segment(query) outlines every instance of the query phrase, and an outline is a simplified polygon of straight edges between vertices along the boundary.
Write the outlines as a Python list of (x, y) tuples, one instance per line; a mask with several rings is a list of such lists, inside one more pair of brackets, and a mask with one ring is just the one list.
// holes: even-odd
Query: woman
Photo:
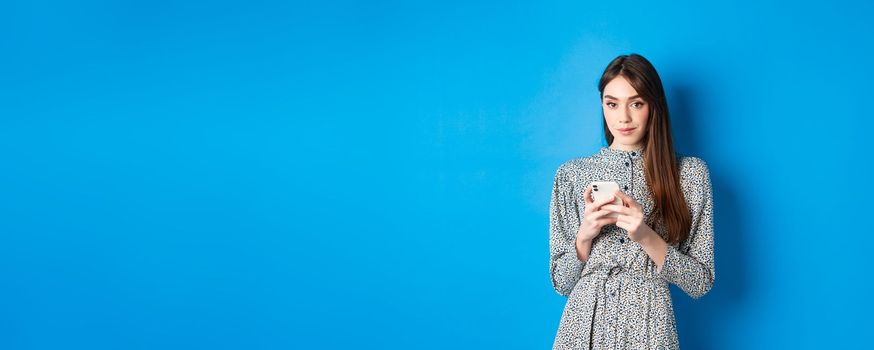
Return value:
[[(550, 272), (553, 288), (568, 299), (560, 319), (553, 349), (679, 349), (669, 283), (673, 283), (694, 299), (701, 297), (712, 288), (715, 277), (713, 243), (713, 205), (709, 168), (701, 158), (674, 154), (667, 104), (661, 80), (651, 63), (639, 54), (617, 56), (605, 69), (599, 83), (603, 113), (604, 132), (609, 147), (602, 147), (596, 154), (569, 160), (560, 165), (555, 175), (550, 207)], [(622, 200), (622, 205), (611, 204), (613, 196), (592, 201), (592, 181), (616, 181), (621, 189), (614, 195)]]

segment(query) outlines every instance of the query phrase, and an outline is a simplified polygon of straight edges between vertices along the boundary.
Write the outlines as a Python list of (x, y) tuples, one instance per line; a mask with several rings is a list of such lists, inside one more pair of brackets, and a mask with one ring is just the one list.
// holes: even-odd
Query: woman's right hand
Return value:
[(606, 216), (612, 211), (600, 209), (602, 205), (614, 202), (615, 194), (609, 196), (597, 201), (593, 201), (591, 195), (591, 185), (586, 187), (584, 194), (585, 208), (576, 238), (578, 242), (585, 242), (590, 241), (596, 237), (600, 232), (603, 226), (616, 223), (618, 219), (615, 217), (610, 217)]

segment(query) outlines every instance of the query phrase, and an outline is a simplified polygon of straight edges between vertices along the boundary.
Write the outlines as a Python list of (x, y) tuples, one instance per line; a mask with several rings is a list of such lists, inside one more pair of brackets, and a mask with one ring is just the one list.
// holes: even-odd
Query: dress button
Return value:
[(621, 243), (625, 243), (625, 242), (624, 238), (620, 238), (619, 241)]
[(635, 155), (636, 155), (636, 152), (633, 152), (630, 154)]
[(629, 166), (629, 163), (627, 162), (625, 162), (625, 166)]
[(626, 190), (628, 190), (628, 186), (626, 185), (624, 186), (624, 190), (628, 191)]

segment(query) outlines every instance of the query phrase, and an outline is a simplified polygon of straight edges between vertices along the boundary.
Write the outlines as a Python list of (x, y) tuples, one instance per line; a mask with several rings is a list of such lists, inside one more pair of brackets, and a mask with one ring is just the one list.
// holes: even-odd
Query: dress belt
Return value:
[(609, 278), (617, 278), (627, 280), (638, 280), (646, 282), (657, 282), (662, 278), (641, 272), (632, 272), (625, 270), (618, 266), (616, 266), (608, 271), (600, 270), (596, 271), (592, 271), (581, 276), (581, 279), (593, 280), (591, 283), (597, 282), (597, 285), (603, 287)]
[[(584, 283), (581, 293), (583, 293), (583, 305), (587, 305), (587, 310), (580, 310), (585, 320), (589, 321), (589, 327), (582, 330), (588, 334), (591, 334), (592, 327), (594, 327), (594, 313), (599, 303), (605, 302), (606, 294), (606, 285), (609, 279), (616, 278), (626, 280), (632, 280), (655, 283), (662, 278), (638, 272), (623, 271), (619, 265), (608, 271), (601, 270), (597, 271), (591, 271), (585, 275), (581, 276), (580, 282)], [(589, 339), (590, 343), (595, 339)]]

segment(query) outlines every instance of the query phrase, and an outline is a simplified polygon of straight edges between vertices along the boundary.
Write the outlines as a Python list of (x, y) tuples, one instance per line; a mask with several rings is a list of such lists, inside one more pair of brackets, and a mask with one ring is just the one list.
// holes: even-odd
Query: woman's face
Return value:
[(604, 117), (610, 131), (614, 137), (611, 147), (621, 149), (630, 150), (642, 147), (642, 141), (645, 134), (650, 111), (649, 104), (639, 97), (636, 91), (623, 76), (619, 75), (608, 83), (604, 88), (602, 102)]

